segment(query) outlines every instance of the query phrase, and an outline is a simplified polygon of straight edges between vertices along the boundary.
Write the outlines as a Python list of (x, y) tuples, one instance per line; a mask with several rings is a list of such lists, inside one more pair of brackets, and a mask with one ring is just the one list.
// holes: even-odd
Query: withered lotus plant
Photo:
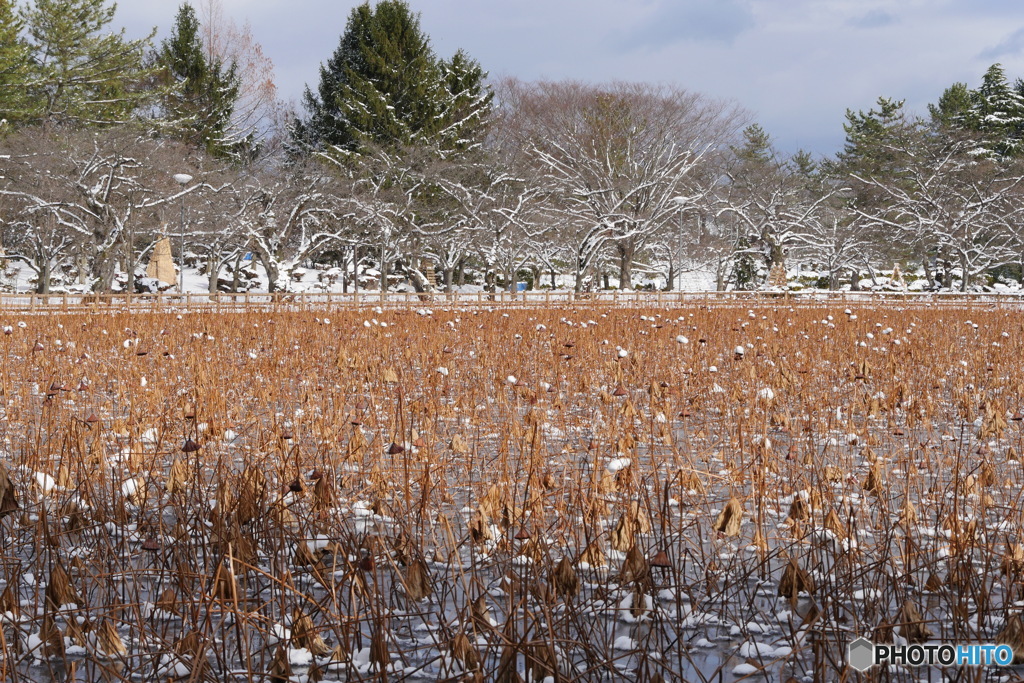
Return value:
[(799, 567), (795, 560), (791, 558), (785, 569), (779, 582), (777, 593), (779, 597), (784, 597), (788, 599), (795, 605), (796, 600), (800, 593), (814, 593), (814, 582), (809, 572)]
[(550, 582), (555, 594), (565, 600), (569, 600), (573, 598), (578, 594), (580, 582), (572, 563), (568, 557), (563, 556), (552, 571), (550, 577)]
[(103, 618), (96, 630), (99, 651), (108, 658), (122, 657), (126, 655), (128, 651), (126, 646), (112, 619)]
[(1003, 627), (996, 636), (996, 642), (999, 644), (1009, 645), (1013, 650), (1014, 654), (1013, 661), (1014, 666), (1024, 663), (1024, 624), (1019, 614), (1013, 614), (1007, 618)]
[(468, 671), (473, 671), (480, 667), (481, 659), (476, 647), (474, 647), (469, 638), (465, 633), (459, 631), (452, 639), (450, 647), (451, 655), (462, 664), (463, 668)]
[(425, 562), (420, 558), (416, 558), (409, 566), (406, 572), (404, 583), (408, 597), (413, 601), (419, 601), (428, 597), (432, 592), (430, 573)]
[(933, 635), (923, 618), (918, 607), (912, 602), (908, 600), (903, 603), (896, 620), (899, 625), (899, 633), (911, 643), (918, 643), (927, 641)]
[(0, 463), (0, 519), (18, 510), (19, 506), (17, 500), (15, 488), (11, 480), (9, 471), (4, 463)]
[[(725, 647), (694, 651), (687, 645), (707, 632), (677, 603), (686, 600), (723, 624), (767, 622), (794, 651), (781, 661), (749, 662), (766, 679), (804, 675), (823, 681), (842, 677), (835, 661), (813, 656), (813, 644), (835, 627), (833, 601), (848, 605), (848, 623), (877, 625), (877, 637), (921, 639), (935, 622), (964, 633), (1002, 623), (1004, 640), (1020, 643), (1016, 600), (1024, 598), (1019, 453), (1024, 420), (1013, 398), (1024, 393), (1024, 334), (1016, 314), (999, 301), (876, 301), (727, 300), (717, 296), (645, 305), (642, 294), (619, 294), (619, 305), (595, 300), (516, 308), (496, 294), (467, 307), (424, 293), (432, 301), (328, 304), (282, 295), (227, 309), (139, 311), (99, 305), (91, 312), (54, 311), (4, 322), (0, 343), (4, 457), (0, 469), (0, 519), (5, 519), (3, 612), (14, 615), (2, 666), (31, 672), (26, 634), (37, 633), (70, 672), (80, 661), (66, 642), (115, 655), (102, 674), (113, 681), (169, 676), (186, 668), (193, 679), (219, 680), (230, 674), (293, 680), (288, 647), (309, 649), (317, 661), (307, 676), (330, 678), (328, 657), (350, 675), (388, 676), (399, 660), (407, 676), (451, 675), (470, 680), (580, 679), (629, 661), (636, 677), (670, 677), (666, 662), (719, 679), (735, 666)], [(793, 606), (785, 620), (762, 606), (766, 580)], [(630, 622), (629, 637), (607, 638), (618, 619)], [(922, 589), (928, 599), (904, 605), (907, 585)], [(409, 633), (436, 633), (434, 641), (409, 647)], [(989, 567), (999, 586), (978, 576), (977, 567)], [(131, 650), (119, 656), (114, 633)]]
[(292, 642), (295, 647), (309, 650), (316, 657), (324, 657), (330, 653), (331, 649), (319, 634), (311, 617), (297, 608), (293, 614), (292, 629)]
[(716, 518), (712, 528), (721, 535), (728, 537), (735, 536), (739, 534), (743, 519), (743, 512), (742, 505), (736, 497), (731, 497), (725, 506)]

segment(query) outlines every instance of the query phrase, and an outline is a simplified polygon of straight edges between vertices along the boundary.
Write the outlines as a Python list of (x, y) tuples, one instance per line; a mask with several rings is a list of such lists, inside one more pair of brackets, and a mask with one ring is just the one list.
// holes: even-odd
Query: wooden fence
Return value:
[(82, 311), (175, 311), (310, 310), (380, 307), (388, 308), (483, 307), (617, 306), (659, 308), (699, 305), (706, 306), (731, 305), (767, 306), (826, 305), (922, 306), (951, 307), (987, 305), (997, 307), (1024, 308), (1024, 294), (998, 293), (984, 294), (872, 292), (690, 292), (607, 291), (581, 294), (559, 291), (538, 290), (522, 292), (428, 294), (367, 292), (351, 293), (258, 293), (60, 294), (0, 293), (0, 311), (17, 312)]

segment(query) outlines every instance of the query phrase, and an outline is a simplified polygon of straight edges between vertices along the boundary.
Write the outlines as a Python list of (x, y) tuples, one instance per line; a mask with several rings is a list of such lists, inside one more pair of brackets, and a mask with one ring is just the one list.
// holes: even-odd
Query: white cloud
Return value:
[(984, 59), (997, 60), (1004, 57), (1020, 55), (1024, 48), (1024, 27), (1013, 32), (998, 44), (984, 50), (978, 55)]
[(873, 9), (857, 17), (851, 18), (847, 22), (851, 27), (867, 29), (877, 28), (890, 25), (898, 21), (892, 14), (880, 9)]
[(650, 11), (642, 22), (628, 30), (620, 43), (627, 49), (643, 48), (648, 50), (687, 41), (732, 43), (737, 36), (754, 26), (754, 18), (748, 0), (662, 0)]

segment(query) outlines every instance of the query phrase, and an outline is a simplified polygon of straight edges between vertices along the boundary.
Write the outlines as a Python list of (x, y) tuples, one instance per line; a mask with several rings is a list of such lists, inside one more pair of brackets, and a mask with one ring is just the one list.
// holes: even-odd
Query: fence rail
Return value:
[(348, 293), (256, 293), (60, 294), (0, 293), (0, 311), (21, 312), (78, 311), (224, 311), (261, 310), (314, 310), (333, 308), (383, 307), (388, 308), (455, 307), (539, 307), (573, 305), (669, 308), (684, 305), (814, 305), (837, 304), (946, 307), (986, 305), (1003, 307), (1024, 308), (1024, 293), (984, 293), (824, 292), (687, 292), (610, 291), (576, 294), (571, 292), (538, 290), (522, 292), (434, 293), (390, 293), (370, 292)]

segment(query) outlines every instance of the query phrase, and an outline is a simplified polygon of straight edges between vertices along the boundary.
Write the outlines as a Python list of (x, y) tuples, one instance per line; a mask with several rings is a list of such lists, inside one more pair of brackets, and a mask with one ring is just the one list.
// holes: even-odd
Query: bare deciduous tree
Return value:
[[(970, 154), (969, 143), (921, 138), (907, 154), (914, 162), (908, 163), (901, 177), (891, 180), (855, 177), (881, 194), (885, 200), (875, 208), (862, 209), (860, 213), (870, 226), (888, 232), (891, 238), (908, 242), (924, 242), (925, 250), (961, 270), (961, 291), (967, 291), (973, 279), (990, 268), (1016, 261), (1018, 251), (1014, 234), (1024, 209), (1018, 198), (1024, 177), (1011, 168)], [(952, 286), (951, 267), (947, 267), (944, 286)]]
[(286, 122), (291, 118), (278, 97), (273, 63), (256, 40), (248, 22), (240, 25), (225, 15), (222, 0), (200, 0), (198, 5), (203, 43), (209, 59), (215, 59), (226, 65), (234, 64), (239, 81), (238, 96), (231, 119), (230, 135), (238, 141), (251, 137), (261, 143), (277, 143), (285, 133)]
[[(183, 195), (204, 187), (201, 176), (208, 161), (199, 153), (170, 140), (153, 138), (133, 128), (124, 126), (95, 131), (77, 130), (55, 127), (22, 129), (2, 140), (2, 154), (10, 157), (0, 193), (8, 197), (25, 230), (17, 255), (40, 274), (40, 288), (48, 288), (48, 276), (55, 260), (66, 257), (71, 249), (77, 250), (88, 288), (100, 292), (111, 291), (119, 262), (130, 271), (135, 259), (125, 255), (135, 236), (154, 231), (165, 220), (162, 214)], [(175, 172), (187, 172), (198, 179), (190, 187), (182, 188), (171, 179)]]
[(618, 83), (600, 87), (571, 82), (526, 84), (508, 80), (498, 90), (498, 98), (506, 112), (502, 122), (545, 175), (544, 182), (564, 223), (572, 226), (578, 290), (585, 271), (608, 244), (614, 246), (619, 266), (620, 285), (630, 287), (634, 259), (647, 240), (674, 219), (679, 209), (678, 198), (700, 195), (691, 184), (711, 176), (696, 174), (696, 170), (714, 156), (714, 152), (735, 133), (745, 116), (738, 108), (678, 89), (644, 84)]
[(336, 179), (319, 165), (309, 164), (275, 169), (261, 175), (255, 175), (237, 190), (241, 194), (236, 200), (238, 207), (232, 219), (239, 221), (241, 230), (265, 269), (270, 292), (289, 291), (292, 271), (303, 261), (320, 250), (336, 245), (344, 239), (351, 217), (337, 200)]

